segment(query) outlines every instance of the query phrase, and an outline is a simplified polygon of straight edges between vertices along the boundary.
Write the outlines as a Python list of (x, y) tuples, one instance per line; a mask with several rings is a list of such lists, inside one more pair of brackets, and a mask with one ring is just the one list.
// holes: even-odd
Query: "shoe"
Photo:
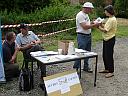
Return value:
[(114, 73), (109, 73), (104, 76), (107, 78), (109, 78), (114, 76)]
[(45, 88), (45, 85), (43, 84), (39, 84), (39, 86), (44, 92)]
[(0, 84), (6, 84), (8, 82), (4, 81), (0, 81)]
[(78, 68), (73, 68), (77, 71), (80, 69)]
[(109, 73), (109, 71), (107, 70), (103, 70), (99, 71), (99, 73)]
[(86, 69), (84, 69), (82, 70), (89, 73), (93, 73), (93, 72), (90, 68)]

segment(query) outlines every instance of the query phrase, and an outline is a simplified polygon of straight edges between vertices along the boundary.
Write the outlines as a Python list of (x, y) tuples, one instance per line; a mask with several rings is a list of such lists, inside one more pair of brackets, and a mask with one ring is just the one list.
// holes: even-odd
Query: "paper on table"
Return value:
[(88, 56), (97, 55), (97, 53), (91, 52), (87, 52), (89, 53), (84, 53), (84, 55)]
[(54, 55), (58, 54), (58, 52), (50, 51), (38, 51), (34, 52), (29, 53), (34, 56), (41, 56), (50, 55)]
[(88, 51), (81, 49), (75, 48), (75, 52), (78, 53), (84, 53), (88, 52)]
[(47, 54), (41, 51), (37, 51), (35, 52), (31, 52), (30, 54), (34, 56), (38, 56), (45, 55)]
[(75, 55), (55, 55), (55, 57), (61, 60), (68, 59), (77, 58), (79, 56)]
[(103, 17), (103, 19), (99, 17), (93, 22), (96, 23), (102, 23), (104, 19)]
[(52, 62), (59, 61), (59, 59), (58, 59), (54, 56), (38, 56), (34, 58), (36, 58), (36, 59), (44, 63)]
[(50, 55), (54, 55), (58, 54), (58, 52), (52, 51), (43, 51), (47, 54)]

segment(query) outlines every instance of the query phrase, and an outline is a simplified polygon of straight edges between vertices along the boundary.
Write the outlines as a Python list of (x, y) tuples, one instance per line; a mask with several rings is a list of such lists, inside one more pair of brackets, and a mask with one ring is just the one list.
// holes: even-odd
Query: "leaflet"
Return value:
[(104, 18), (99, 17), (93, 22), (96, 23), (102, 23), (104, 20)]

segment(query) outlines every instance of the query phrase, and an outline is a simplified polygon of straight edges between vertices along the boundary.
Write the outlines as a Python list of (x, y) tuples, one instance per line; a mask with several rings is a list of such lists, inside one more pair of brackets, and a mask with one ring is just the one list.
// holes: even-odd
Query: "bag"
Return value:
[(23, 68), (24, 64), (23, 62), (23, 66), (22, 66), (19, 78), (19, 90), (22, 91), (30, 91), (32, 89), (32, 85), (31, 87), (32, 83), (32, 74), (29, 68)]
[(68, 51), (69, 42), (71, 41), (67, 40), (60, 40), (62, 41), (58, 41), (58, 49), (62, 49), (62, 53), (63, 55), (67, 55)]

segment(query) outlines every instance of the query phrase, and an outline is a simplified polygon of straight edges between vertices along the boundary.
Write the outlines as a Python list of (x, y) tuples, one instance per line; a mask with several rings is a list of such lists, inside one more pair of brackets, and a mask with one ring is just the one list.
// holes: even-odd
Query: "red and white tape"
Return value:
[[(27, 24), (25, 25), (32, 26), (43, 25), (44, 24), (55, 23), (59, 22), (72, 21), (76, 19), (67, 19), (65, 20), (60, 20), (54, 21), (50, 21), (39, 23)], [(1, 28), (13, 28), (21, 26), (19, 25), (21, 24), (17, 24), (15, 25), (2, 25)]]
[(71, 30), (76, 28), (77, 27), (74, 27), (70, 28), (63, 30), (50, 33), (42, 35), (43, 34), (38, 34), (39, 37), (45, 37), (53, 35), (59, 33)]

